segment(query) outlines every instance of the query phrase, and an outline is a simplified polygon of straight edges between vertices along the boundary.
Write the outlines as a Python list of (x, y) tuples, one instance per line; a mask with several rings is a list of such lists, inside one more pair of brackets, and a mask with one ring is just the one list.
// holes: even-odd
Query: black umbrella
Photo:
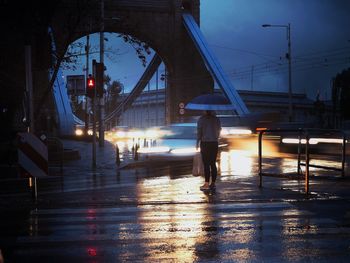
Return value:
[(188, 103), (185, 107), (185, 109), (200, 110), (234, 110), (235, 106), (224, 96), (219, 94), (204, 94), (196, 97)]

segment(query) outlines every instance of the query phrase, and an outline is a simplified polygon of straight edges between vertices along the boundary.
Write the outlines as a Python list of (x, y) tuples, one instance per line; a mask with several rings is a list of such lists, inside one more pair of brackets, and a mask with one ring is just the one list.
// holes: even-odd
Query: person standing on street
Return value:
[(197, 142), (196, 144), (197, 150), (200, 144), (200, 150), (203, 162), (205, 178), (205, 183), (200, 188), (200, 190), (207, 190), (214, 189), (216, 180), (217, 174), (216, 160), (218, 151), (218, 141), (221, 129), (221, 124), (219, 118), (216, 116), (214, 111), (206, 110), (204, 115), (200, 117), (197, 123)]

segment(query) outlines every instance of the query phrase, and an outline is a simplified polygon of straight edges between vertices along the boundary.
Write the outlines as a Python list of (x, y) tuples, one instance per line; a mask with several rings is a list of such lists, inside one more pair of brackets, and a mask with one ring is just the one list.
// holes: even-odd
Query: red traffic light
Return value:
[(95, 80), (90, 74), (88, 78), (87, 77), (87, 81), (86, 96), (87, 96), (91, 98), (94, 98), (95, 97), (96, 89)]
[(90, 77), (89, 79), (88, 77), (88, 87), (90, 88), (94, 88), (95, 86), (95, 82), (94, 78)]

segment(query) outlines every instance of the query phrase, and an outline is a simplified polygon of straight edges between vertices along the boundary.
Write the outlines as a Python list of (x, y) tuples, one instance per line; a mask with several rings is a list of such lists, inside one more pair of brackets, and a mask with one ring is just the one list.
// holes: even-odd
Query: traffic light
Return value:
[(102, 63), (95, 63), (95, 68), (96, 86), (97, 96), (101, 98), (102, 96), (103, 98), (104, 90), (104, 64)]
[(102, 98), (104, 93), (104, 73), (105, 67), (103, 63), (99, 63), (95, 61), (97, 60), (93, 60), (92, 62), (93, 74), (94, 78), (95, 76), (96, 86), (96, 96)]
[(96, 89), (95, 78), (91, 76), (91, 73), (87, 79), (86, 90), (86, 96), (91, 97), (89, 98), (93, 98), (95, 97)]

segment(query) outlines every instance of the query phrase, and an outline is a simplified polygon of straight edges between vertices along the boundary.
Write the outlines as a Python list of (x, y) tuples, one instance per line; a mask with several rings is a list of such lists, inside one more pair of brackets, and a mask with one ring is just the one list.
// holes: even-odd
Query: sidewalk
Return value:
[(104, 148), (97, 147), (97, 168), (94, 172), (91, 168), (91, 144), (82, 142), (64, 141), (65, 146), (79, 150), (82, 159), (66, 163), (62, 176), (55, 176), (39, 182), (39, 196), (37, 204), (28, 202), (30, 195), (12, 198), (1, 194), (2, 204), (14, 202), (12, 207), (2, 205), (0, 209), (2, 215), (0, 247), (3, 251), (6, 262), (118, 262), (122, 261), (141, 262), (348, 262), (350, 245), (350, 179), (336, 176), (327, 178), (319, 177), (310, 181), (311, 194), (307, 196), (303, 193), (304, 181), (279, 177), (263, 177), (263, 188), (258, 188), (257, 163), (256, 158), (250, 159), (250, 172), (233, 170), (221, 171), (215, 192), (201, 192), (198, 187), (203, 183), (203, 178), (191, 176), (191, 163), (176, 163), (163, 166), (132, 167), (127, 169), (118, 169), (115, 163), (114, 147), (107, 143)]

